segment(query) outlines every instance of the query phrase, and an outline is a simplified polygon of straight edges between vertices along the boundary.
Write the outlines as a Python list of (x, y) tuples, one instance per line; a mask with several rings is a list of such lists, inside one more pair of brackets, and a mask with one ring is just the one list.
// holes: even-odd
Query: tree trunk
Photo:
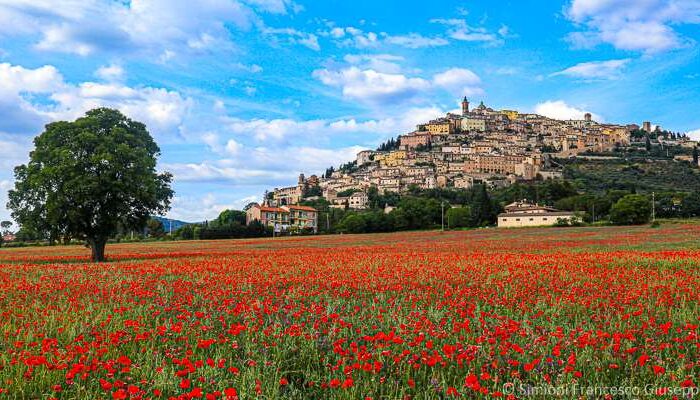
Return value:
[(106, 239), (97, 238), (95, 239), (89, 239), (88, 242), (90, 246), (92, 254), (92, 262), (101, 262), (105, 261), (105, 253)]

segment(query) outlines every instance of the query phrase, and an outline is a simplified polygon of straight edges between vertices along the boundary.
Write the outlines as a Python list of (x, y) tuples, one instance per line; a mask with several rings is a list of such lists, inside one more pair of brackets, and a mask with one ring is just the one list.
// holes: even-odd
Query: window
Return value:
[(534, 218), (529, 218), (530, 221), (534, 221)]
[(516, 218), (515, 221), (520, 221), (520, 218)]

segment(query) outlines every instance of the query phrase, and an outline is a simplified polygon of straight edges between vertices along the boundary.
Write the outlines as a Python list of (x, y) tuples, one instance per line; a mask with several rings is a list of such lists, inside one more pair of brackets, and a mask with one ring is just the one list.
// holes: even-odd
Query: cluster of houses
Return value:
[[(638, 125), (605, 124), (594, 121), (588, 112), (582, 120), (558, 120), (539, 115), (509, 110), (495, 110), (481, 103), (472, 110), (466, 96), (462, 102), (461, 114), (449, 113), (442, 117), (418, 125), (414, 131), (401, 135), (394, 148), (382, 151), (368, 150), (360, 151), (354, 161), (321, 177), (313, 175), (308, 178), (301, 175), (296, 186), (277, 188), (266, 194), (262, 205), (249, 213), (249, 220), (272, 221), (271, 226), (301, 226), (316, 229), (317, 221), (300, 219), (292, 216), (295, 211), (291, 206), (298, 204), (311, 187), (317, 189), (315, 196), (322, 196), (334, 207), (362, 210), (368, 207), (368, 189), (375, 186), (380, 193), (404, 193), (413, 187), (429, 189), (450, 187), (468, 189), (477, 181), (492, 187), (503, 187), (518, 181), (560, 178), (562, 173), (551, 160), (552, 156), (568, 157), (589, 151), (603, 152), (630, 145), (632, 132), (641, 129)], [(550, 216), (531, 215), (524, 218), (517, 216), (499, 217), (499, 226), (525, 226), (531, 223), (540, 224), (556, 223)], [(523, 213), (532, 214), (536, 210), (546, 214), (555, 211), (537, 206)], [(642, 129), (651, 132), (651, 123), (644, 121)], [(505, 214), (518, 214), (522, 212), (508, 212)], [(257, 213), (266, 213), (264, 218)]]
[[(351, 190), (366, 191), (368, 187), (375, 186), (382, 192), (404, 192), (412, 186), (428, 189), (445, 187), (468, 188), (478, 181), (491, 186), (505, 186), (519, 180), (545, 179), (561, 177), (561, 172), (550, 161), (551, 156), (564, 157), (587, 151), (608, 151), (616, 147), (629, 145), (631, 131), (640, 127), (633, 125), (626, 126), (599, 123), (592, 120), (591, 114), (586, 114), (583, 120), (557, 120), (534, 114), (524, 114), (511, 110), (493, 110), (482, 103), (471, 111), (466, 97), (462, 103), (462, 115), (449, 113), (445, 116), (417, 126), (415, 131), (400, 136), (396, 148), (385, 151), (364, 150), (358, 153), (352, 169), (342, 169), (320, 179), (319, 183), (324, 197), (331, 201), (340, 193), (346, 193)], [(353, 202), (358, 208), (362, 208), (361, 195), (356, 195)], [(342, 199), (338, 201), (350, 203), (350, 199)]]

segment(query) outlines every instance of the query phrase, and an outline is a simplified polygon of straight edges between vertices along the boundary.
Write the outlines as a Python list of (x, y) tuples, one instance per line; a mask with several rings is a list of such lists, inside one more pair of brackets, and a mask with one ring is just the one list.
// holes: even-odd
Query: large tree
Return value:
[(150, 216), (168, 211), (173, 193), (170, 186), (172, 174), (156, 172), (156, 159), (161, 151), (143, 124), (132, 120), (116, 110), (101, 108), (90, 111), (83, 117), (73, 122), (55, 122), (47, 125), (45, 131), (34, 140), (35, 148), (30, 154), (29, 163), (15, 168), (15, 188), (9, 192), (8, 206), (14, 219), (25, 229), (41, 233), (52, 242), (66, 236), (86, 240), (92, 251), (92, 260), (98, 262), (105, 261), (104, 250), (108, 238), (117, 232), (119, 226), (136, 230), (143, 229)]
[(650, 200), (647, 196), (638, 194), (631, 194), (623, 197), (616, 202), (612, 207), (610, 213), (610, 220), (617, 225), (628, 225), (643, 224), (648, 222), (650, 218), (652, 209)]

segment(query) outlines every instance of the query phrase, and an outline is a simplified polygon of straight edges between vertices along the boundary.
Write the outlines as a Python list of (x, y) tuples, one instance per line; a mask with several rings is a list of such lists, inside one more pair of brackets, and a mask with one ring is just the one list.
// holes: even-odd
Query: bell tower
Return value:
[(461, 104), (462, 106), (462, 116), (467, 116), (467, 115), (469, 112), (469, 102), (466, 96), (465, 96)]

